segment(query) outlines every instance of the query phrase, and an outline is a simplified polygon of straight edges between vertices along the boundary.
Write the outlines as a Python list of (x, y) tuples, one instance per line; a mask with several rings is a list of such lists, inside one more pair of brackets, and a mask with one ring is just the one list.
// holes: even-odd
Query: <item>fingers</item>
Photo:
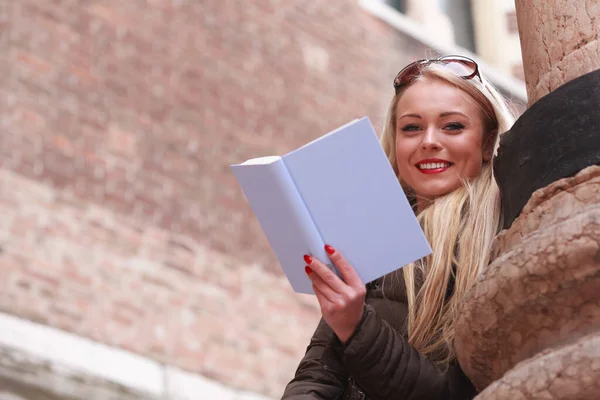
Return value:
[(313, 276), (317, 276), (328, 286), (335, 292), (342, 293), (346, 291), (347, 285), (332, 271), (324, 264), (318, 260), (313, 258), (309, 256), (305, 256), (304, 259), (306, 263), (310, 268), (314, 272), (308, 275), (313, 281)]
[[(320, 278), (320, 276), (313, 272), (309, 272), (311, 269), (307, 270), (309, 278), (312, 282), (313, 288), (316, 294), (322, 296), (327, 302), (332, 303), (336, 302), (340, 295), (334, 291), (331, 287)], [(321, 305), (322, 307), (326, 304), (320, 300)]]
[(323, 310), (329, 302), (329, 301), (319, 289), (313, 285), (313, 289), (314, 291), (320, 306), (321, 310)]
[(354, 269), (347, 260), (343, 257), (341, 253), (329, 245), (325, 245), (325, 249), (330, 259), (334, 264), (342, 276), (343, 279), (346, 284), (356, 289), (364, 286), (360, 278)]
[(320, 306), (323, 318), (344, 344), (355, 330), (363, 314), (366, 290), (360, 279), (348, 262), (339, 253), (329, 246), (325, 247), (331, 260), (338, 268), (344, 277), (351, 285), (345, 282), (321, 262), (307, 255), (304, 258), (307, 265), (306, 271)]
[[(317, 298), (323, 316), (326, 320), (332, 329), (334, 324), (331, 324), (331, 318), (332, 314), (337, 314), (344, 311), (347, 304), (346, 302), (342, 297), (342, 296), (334, 292), (326, 285), (321, 287), (321, 289), (317, 286), (313, 284), (313, 289)], [(320, 289), (330, 292), (327, 295)], [(327, 296), (335, 298), (337, 300), (333, 300)]]

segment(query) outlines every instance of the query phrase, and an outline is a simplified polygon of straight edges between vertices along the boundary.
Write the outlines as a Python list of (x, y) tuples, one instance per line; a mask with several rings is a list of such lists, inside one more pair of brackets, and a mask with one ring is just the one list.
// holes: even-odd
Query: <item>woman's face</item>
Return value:
[(396, 153), (399, 176), (402, 181), (415, 191), (419, 204), (450, 192), (462, 185), (461, 178), (473, 178), (481, 171), (483, 161), (489, 161), (492, 150), (483, 152), (483, 142), (485, 123), (482, 113), (475, 103), (466, 93), (442, 81), (429, 79), (415, 82), (405, 90), (398, 102), (396, 112)]

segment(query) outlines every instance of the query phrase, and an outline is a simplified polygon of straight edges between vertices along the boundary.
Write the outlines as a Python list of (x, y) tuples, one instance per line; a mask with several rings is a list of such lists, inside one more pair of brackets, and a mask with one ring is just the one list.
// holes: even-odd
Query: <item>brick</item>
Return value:
[(285, 153), (358, 116), (369, 115), (377, 127), (391, 96), (391, 79), (405, 63), (426, 53), (421, 45), (365, 14), (356, 2), (318, 0), (295, 4), (279, 1), (253, 1), (241, 7), (225, 0), (177, 1), (84, 2), (23, 0), (11, 3), (0, 28), (7, 28), (9, 41), (2, 41), (0, 73), (7, 78), (0, 101), (0, 250), (0, 310), (34, 320), (116, 347), (121, 347), (183, 369), (217, 379), (232, 387), (278, 397), (291, 377), (318, 321), (318, 308), (313, 298), (293, 294), (228, 165), (258, 156)]

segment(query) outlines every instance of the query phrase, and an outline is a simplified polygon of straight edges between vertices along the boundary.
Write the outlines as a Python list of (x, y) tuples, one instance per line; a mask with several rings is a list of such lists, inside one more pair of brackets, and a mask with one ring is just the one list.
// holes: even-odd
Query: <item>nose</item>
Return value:
[(432, 127), (427, 129), (424, 135), (421, 146), (423, 150), (439, 150), (443, 148), (439, 140), (439, 136), (436, 128)]

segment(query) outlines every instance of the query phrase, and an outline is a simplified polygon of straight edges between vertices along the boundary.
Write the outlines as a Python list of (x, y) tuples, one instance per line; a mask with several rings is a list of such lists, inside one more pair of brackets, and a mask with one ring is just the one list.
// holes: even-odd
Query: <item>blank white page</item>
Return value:
[[(323, 240), (341, 251), (357, 271), (362, 281), (367, 283), (431, 253), (429, 246), (368, 118), (366, 117), (348, 124), (284, 156), (284, 162)], [(323, 257), (319, 254), (314, 254), (318, 259)]]

